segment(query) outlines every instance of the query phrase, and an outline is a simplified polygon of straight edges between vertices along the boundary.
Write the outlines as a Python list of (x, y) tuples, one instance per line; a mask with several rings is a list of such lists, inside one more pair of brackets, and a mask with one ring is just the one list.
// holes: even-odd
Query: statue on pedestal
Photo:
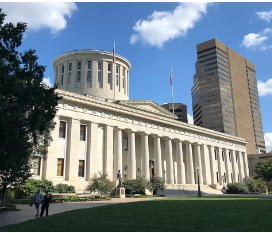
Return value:
[(122, 186), (122, 177), (120, 169), (119, 171), (118, 169), (117, 178), (119, 181), (118, 188), (121, 188)]

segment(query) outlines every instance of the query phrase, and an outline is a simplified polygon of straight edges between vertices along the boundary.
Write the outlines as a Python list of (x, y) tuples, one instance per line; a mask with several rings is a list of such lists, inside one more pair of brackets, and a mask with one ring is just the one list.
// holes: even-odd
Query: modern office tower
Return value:
[(194, 76), (194, 85), (191, 90), (193, 110), (194, 124), (200, 126), (244, 138), (248, 141), (247, 148), (247, 154), (255, 154), (259, 152), (266, 153), (261, 114), (257, 85), (255, 69), (254, 64), (247, 60), (237, 53), (216, 39), (213, 39), (197, 45), (197, 61), (195, 64), (196, 72)]
[[(178, 116), (178, 119), (177, 120), (188, 123), (187, 114), (187, 105), (180, 103), (174, 103), (174, 114)], [(173, 112), (173, 108), (172, 103), (166, 103), (162, 105), (160, 105), (171, 112)]]

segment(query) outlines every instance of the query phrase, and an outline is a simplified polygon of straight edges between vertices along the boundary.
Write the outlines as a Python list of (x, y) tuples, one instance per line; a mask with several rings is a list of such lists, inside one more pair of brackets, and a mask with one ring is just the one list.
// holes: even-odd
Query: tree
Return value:
[(149, 191), (153, 191), (153, 194), (156, 195), (157, 195), (157, 191), (161, 190), (162, 192), (165, 188), (165, 185), (161, 177), (160, 177), (156, 175), (152, 176), (148, 185), (149, 189), (148, 187)]
[(94, 173), (91, 178), (88, 185), (87, 184), (86, 190), (90, 192), (97, 192), (101, 194), (101, 198), (104, 193), (104, 195), (108, 195), (112, 192), (113, 188), (113, 187), (110, 180), (106, 177), (108, 177), (107, 173), (97, 172), (99, 173)]
[(255, 167), (255, 171), (257, 175), (253, 178), (257, 179), (259, 178), (263, 180), (266, 187), (266, 192), (268, 195), (268, 181), (269, 183), (272, 179), (272, 160), (263, 161), (263, 160), (259, 162), (258, 162)]
[(30, 49), (21, 54), (17, 50), (22, 42), (22, 37), (27, 27), (27, 23), (18, 23), (15, 25), (12, 23), (3, 24), (6, 15), (0, 8), (0, 117), (0, 180), (0, 184), (3, 188), (2, 195), (2, 202), (4, 203), (5, 190), (9, 185), (14, 186), (21, 183), (32, 175), (30, 173), (31, 166), (30, 161), (33, 156), (38, 155), (45, 159), (47, 155), (47, 149), (52, 138), (50, 133), (55, 127), (54, 119), (59, 98), (54, 92), (57, 87), (56, 85), (52, 88), (42, 84), (45, 68), (37, 63), (38, 58), (35, 54), (35, 50)]

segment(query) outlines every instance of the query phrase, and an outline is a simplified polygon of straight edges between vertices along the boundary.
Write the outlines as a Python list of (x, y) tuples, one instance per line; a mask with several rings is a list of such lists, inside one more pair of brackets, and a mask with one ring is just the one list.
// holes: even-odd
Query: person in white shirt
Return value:
[(39, 217), (39, 207), (41, 203), (42, 199), (43, 201), (43, 196), (41, 192), (40, 193), (40, 189), (38, 189), (38, 190), (33, 197), (33, 201), (35, 202), (35, 206), (37, 210), (37, 212), (35, 216), (35, 217)]

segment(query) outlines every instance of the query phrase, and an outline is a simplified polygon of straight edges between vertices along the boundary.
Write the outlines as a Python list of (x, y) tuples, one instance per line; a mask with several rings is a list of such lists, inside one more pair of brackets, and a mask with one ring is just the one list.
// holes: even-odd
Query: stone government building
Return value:
[[(143, 176), (149, 179), (154, 173), (164, 178), (165, 183), (170, 184), (174, 187), (180, 184), (197, 184), (197, 171), (195, 167), (199, 166), (200, 184), (222, 187), (223, 183), (238, 182), (244, 182), (248, 174), (248, 166), (245, 139), (178, 121), (176, 115), (152, 101), (129, 100), (129, 74), (131, 67), (129, 61), (120, 55), (116, 55), (116, 70), (113, 70), (113, 53), (99, 50), (78, 50), (65, 53), (57, 57), (52, 61), (55, 72), (55, 82), (60, 86), (56, 92), (64, 98), (59, 101), (57, 114), (55, 118), (56, 126), (52, 134), (53, 140), (48, 150), (48, 160), (42, 161), (38, 156), (34, 162), (35, 166), (33, 178), (52, 180), (54, 184), (63, 183), (75, 186), (77, 192), (82, 192), (86, 186), (92, 174), (99, 171), (107, 172), (114, 184), (117, 180), (116, 175), (118, 170), (122, 171), (123, 179), (134, 179), (138, 176)], [(114, 92), (114, 81), (116, 81), (116, 103), (113, 102)]]

